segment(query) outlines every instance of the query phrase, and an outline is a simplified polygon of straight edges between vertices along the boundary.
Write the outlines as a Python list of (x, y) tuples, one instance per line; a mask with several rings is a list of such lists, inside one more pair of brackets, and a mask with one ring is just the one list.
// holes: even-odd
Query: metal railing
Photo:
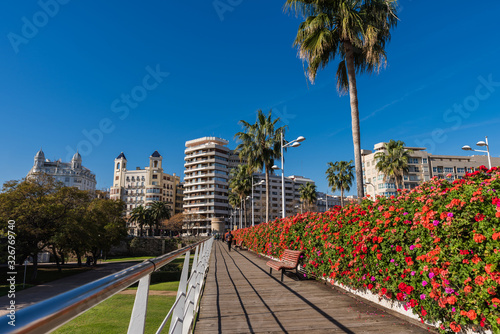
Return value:
[[(176, 300), (156, 333), (161, 333), (167, 322), (171, 319), (169, 334), (188, 333), (192, 327), (195, 314), (198, 310), (200, 296), (204, 283), (204, 278), (208, 267), (213, 238), (209, 238), (156, 258), (150, 259), (111, 275), (105, 277), (20, 310), (16, 314), (16, 326), (12, 327), (2, 320), (0, 324), (0, 333), (45, 333), (50, 332), (122, 290), (139, 281), (138, 287), (128, 329), (129, 334), (139, 334), (144, 332), (147, 309), (147, 304), (151, 274), (183, 254), (186, 254), (179, 284)], [(192, 248), (195, 252), (192, 268), (189, 271), (190, 255)]]

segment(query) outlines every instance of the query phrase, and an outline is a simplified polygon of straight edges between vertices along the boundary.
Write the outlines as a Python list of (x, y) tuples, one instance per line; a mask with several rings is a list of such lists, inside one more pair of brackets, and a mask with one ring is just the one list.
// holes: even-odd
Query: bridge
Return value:
[[(281, 281), (281, 273), (274, 271), (272, 276), (266, 264), (268, 259), (250, 251), (228, 251), (226, 243), (209, 238), (178, 250), (144, 262), (78, 287), (51, 298), (40, 301), (18, 311), (15, 317), (19, 319), (16, 327), (8, 326), (6, 321), (0, 322), (0, 333), (44, 333), (49, 332), (134, 283), (139, 282), (128, 330), (130, 334), (144, 333), (151, 273), (165, 265), (182, 254), (186, 255), (175, 303), (169, 311), (165, 309), (165, 319), (155, 333), (190, 333), (193, 328), (195, 333), (310, 333), (427, 333), (431, 331), (417, 321), (402, 316), (359, 298), (341, 289), (314, 280), (298, 279), (292, 272)], [(193, 266), (189, 265), (190, 253), (194, 250)]]
[(267, 259), (248, 251), (228, 251), (227, 244), (220, 242), (214, 242), (207, 279), (204, 290), (197, 322), (195, 326), (195, 333), (344, 333), (430, 333), (417, 322), (393, 315), (370, 303), (339, 289), (311, 280), (298, 280), (293, 273), (280, 282), (280, 273), (273, 271), (273, 276), (269, 275), (269, 269), (266, 265)]

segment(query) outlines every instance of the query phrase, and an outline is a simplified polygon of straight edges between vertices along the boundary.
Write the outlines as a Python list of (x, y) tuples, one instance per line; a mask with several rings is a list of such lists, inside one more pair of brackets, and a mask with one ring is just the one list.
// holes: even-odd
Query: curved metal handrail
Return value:
[(156, 258), (146, 260), (141, 263), (69, 291), (22, 309), (16, 312), (16, 326), (13, 327), (7, 324), (7, 321), (0, 323), (0, 333), (46, 333), (52, 331), (113, 295), (121, 291), (140, 280), (143, 277), (162, 267), (175, 259), (181, 255), (210, 239), (211, 238), (207, 238), (200, 241)]

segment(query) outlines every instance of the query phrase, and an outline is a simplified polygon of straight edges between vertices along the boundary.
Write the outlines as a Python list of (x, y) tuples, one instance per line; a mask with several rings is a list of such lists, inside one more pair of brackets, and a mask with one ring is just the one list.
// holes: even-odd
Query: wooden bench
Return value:
[(266, 265), (270, 267), (270, 274), (272, 274), (272, 269), (281, 270), (281, 281), (283, 281), (283, 275), (286, 270), (291, 270), (295, 269), (295, 272), (298, 278), (298, 273), (297, 269), (302, 251), (286, 249), (285, 250), (280, 261), (269, 260)]
[(243, 240), (240, 240), (238, 243), (237, 241), (234, 247), (235, 249), (238, 248), (241, 250), (243, 249)]

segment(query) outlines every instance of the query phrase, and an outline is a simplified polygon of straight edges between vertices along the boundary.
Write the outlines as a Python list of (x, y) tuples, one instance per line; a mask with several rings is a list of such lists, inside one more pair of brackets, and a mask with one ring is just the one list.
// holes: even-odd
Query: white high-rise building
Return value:
[(62, 162), (61, 159), (55, 161), (51, 161), (45, 158), (44, 152), (40, 149), (36, 154), (34, 158), (34, 164), (27, 176), (27, 178), (31, 177), (37, 174), (43, 173), (52, 176), (57, 181), (63, 183), (64, 186), (71, 187), (75, 187), (81, 190), (91, 191), (94, 192), (96, 188), (96, 176), (87, 168), (82, 166), (82, 157), (77, 151), (72, 158), (71, 162)]
[(189, 233), (197, 235), (211, 232), (211, 223), (214, 218), (219, 218), (226, 224), (229, 216), (228, 191), (229, 185), (229, 175), (231, 167), (236, 166), (238, 161), (227, 145), (229, 141), (216, 137), (203, 137), (198, 139), (187, 141), (185, 152), (184, 202), (185, 228)]

